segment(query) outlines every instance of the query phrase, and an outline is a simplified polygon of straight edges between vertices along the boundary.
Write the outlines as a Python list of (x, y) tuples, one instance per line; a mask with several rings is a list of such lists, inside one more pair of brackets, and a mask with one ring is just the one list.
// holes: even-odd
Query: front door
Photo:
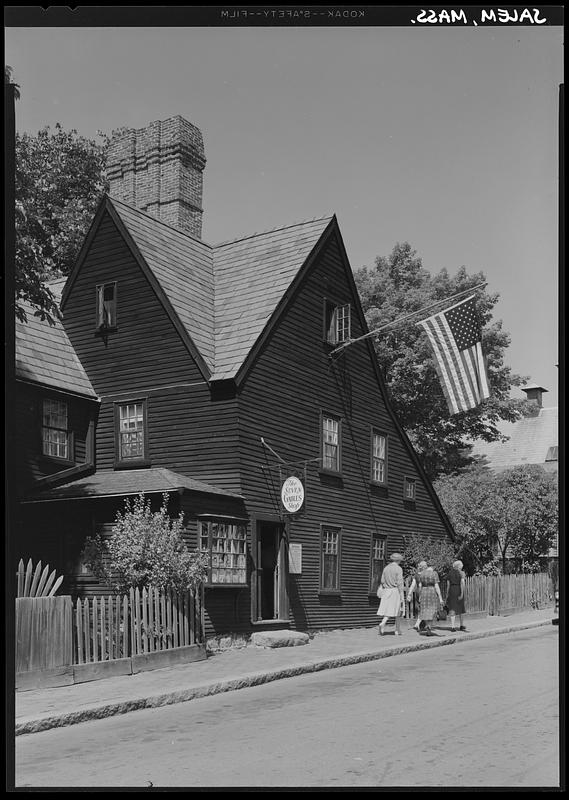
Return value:
[(284, 585), (285, 578), (283, 525), (279, 523), (258, 521), (257, 526), (257, 543), (256, 564), (257, 568), (256, 615), (256, 620), (273, 620), (285, 617), (283, 602), (285, 596)]

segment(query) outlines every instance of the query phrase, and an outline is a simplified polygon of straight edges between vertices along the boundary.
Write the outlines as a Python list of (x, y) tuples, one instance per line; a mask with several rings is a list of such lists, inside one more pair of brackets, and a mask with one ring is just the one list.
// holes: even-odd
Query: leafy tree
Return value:
[(206, 579), (208, 563), (208, 554), (189, 550), (183, 538), (184, 522), (182, 513), (174, 520), (168, 514), (168, 494), (164, 494), (161, 507), (158, 511), (152, 511), (150, 500), (142, 493), (133, 500), (127, 497), (123, 512), (118, 511), (110, 537), (104, 538), (99, 535), (87, 538), (82, 555), (85, 562), (97, 577), (121, 593), (132, 587), (146, 587), (150, 586), (182, 592), (195, 587)]
[(506, 470), (497, 474), (487, 470), (475, 469), (462, 474), (442, 476), (433, 484), (441, 502), (453, 525), (457, 538), (457, 552), (464, 561), (473, 560), (477, 572), (495, 570), (496, 555), (500, 557), (502, 572), (507, 572), (507, 558), (515, 558), (520, 565), (524, 562), (528, 564), (545, 555), (555, 539), (558, 521), (557, 481), (555, 476), (535, 464)]
[(405, 543), (402, 566), (405, 576), (413, 576), (419, 561), (424, 560), (431, 564), (438, 573), (441, 580), (445, 579), (452, 564), (456, 559), (454, 546), (448, 540), (426, 537), (418, 532), (404, 537)]
[(94, 141), (79, 135), (76, 130), (65, 131), (58, 122), (53, 132), (47, 125), (34, 136), (25, 133), (16, 135), (16, 253), (15, 276), (17, 304), (16, 313), (18, 318), (25, 321), (26, 313), (20, 301), (27, 301), (36, 309), (35, 314), (51, 321), (59, 314), (53, 294), (45, 284), (46, 279), (68, 275), (73, 266), (102, 194), (107, 188), (105, 172), (107, 138), (100, 134), (101, 142)]
[[(528, 378), (513, 374), (504, 361), (504, 353), (510, 342), (510, 336), (503, 331), (501, 321), (492, 321), (492, 310), (500, 295), (477, 290), (477, 307), (482, 329), (482, 346), (486, 359), (491, 396), (475, 409), (450, 416), (427, 337), (416, 321), (443, 308), (443, 304), (435, 306), (428, 312), (387, 328), (374, 337), (374, 345), (394, 408), (429, 476), (433, 478), (442, 473), (452, 473), (468, 465), (470, 460), (467, 446), (477, 439), (492, 441), (503, 439), (496, 425), (499, 420), (514, 421), (527, 410), (527, 401), (511, 399), (509, 394), (512, 387), (523, 385)], [(485, 282), (483, 272), (468, 274), (462, 266), (452, 278), (445, 269), (434, 275), (425, 269), (415, 250), (407, 242), (397, 243), (388, 257), (377, 256), (374, 268), (363, 267), (354, 273), (369, 329), (373, 330)]]

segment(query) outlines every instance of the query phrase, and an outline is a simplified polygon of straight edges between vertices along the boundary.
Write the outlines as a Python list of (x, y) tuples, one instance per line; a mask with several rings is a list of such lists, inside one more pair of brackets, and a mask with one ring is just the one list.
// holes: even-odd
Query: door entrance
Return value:
[(285, 616), (283, 606), (284, 582), (284, 546), (283, 527), (280, 523), (258, 522), (257, 531), (257, 620), (270, 620), (279, 619)]

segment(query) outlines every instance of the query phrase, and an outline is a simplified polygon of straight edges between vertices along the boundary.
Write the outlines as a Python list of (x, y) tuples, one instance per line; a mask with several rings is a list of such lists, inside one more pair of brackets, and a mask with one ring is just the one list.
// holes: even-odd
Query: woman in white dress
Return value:
[(378, 595), (381, 597), (377, 615), (383, 617), (379, 625), (379, 635), (384, 635), (387, 622), (390, 617), (395, 618), (395, 636), (401, 635), (401, 619), (404, 614), (404, 590), (403, 573), (400, 563), (404, 558), (400, 553), (392, 553), (391, 558), (391, 563), (386, 566), (382, 573)]

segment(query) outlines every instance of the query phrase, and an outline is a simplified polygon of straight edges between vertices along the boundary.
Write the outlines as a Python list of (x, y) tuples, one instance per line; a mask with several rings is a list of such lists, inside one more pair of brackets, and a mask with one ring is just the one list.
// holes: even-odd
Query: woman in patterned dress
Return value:
[(430, 563), (419, 575), (419, 596), (421, 608), (421, 617), (424, 621), (426, 626), (425, 635), (430, 636), (434, 635), (431, 628), (434, 617), (435, 618), (440, 605), (442, 605), (442, 598), (439, 583), (439, 576)]

